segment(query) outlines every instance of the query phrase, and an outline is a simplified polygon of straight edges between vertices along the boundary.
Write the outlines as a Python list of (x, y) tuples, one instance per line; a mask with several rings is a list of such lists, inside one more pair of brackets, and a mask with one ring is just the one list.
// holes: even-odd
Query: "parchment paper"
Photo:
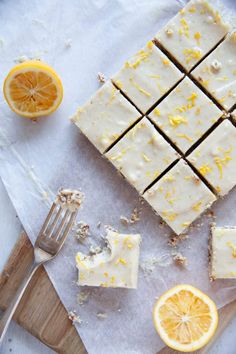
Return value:
[[(142, 236), (141, 254), (138, 290), (116, 289), (93, 289), (85, 304), (79, 307), (77, 299), (79, 289), (76, 284), (77, 276), (74, 258), (77, 251), (83, 248), (72, 234), (68, 240), (61, 254), (46, 267), (50, 277), (61, 299), (68, 311), (76, 310), (84, 323), (76, 326), (89, 354), (147, 354), (156, 353), (163, 345), (155, 331), (152, 321), (152, 309), (156, 298), (169, 288), (180, 283), (190, 283), (208, 293), (217, 303), (219, 307), (236, 297), (236, 281), (218, 281), (213, 284), (209, 284), (207, 245), (211, 219), (206, 215), (194, 224), (194, 228), (189, 234), (190, 238), (180, 245), (179, 249), (188, 260), (187, 269), (173, 265), (171, 253), (174, 250), (167, 245), (168, 236), (172, 234), (169, 228), (160, 225), (160, 218), (156, 216), (147, 204), (141, 205), (136, 192), (119, 176), (115, 170), (95, 149), (68, 119), (75, 111), (99, 86), (96, 76), (99, 71), (108, 76), (115, 72), (129, 56), (135, 52), (149, 40), (165, 22), (175, 14), (180, 7), (177, 0), (139, 0), (135, 1), (117, 0), (64, 1), (32, 0), (0, 1), (0, 76), (1, 82), (19, 56), (36, 57), (43, 59), (53, 66), (61, 76), (65, 91), (65, 97), (59, 110), (51, 117), (41, 119), (37, 124), (11, 113), (1, 94), (0, 127), (0, 173), (15, 208), (32, 242), (33, 242), (47, 213), (50, 202), (59, 187), (81, 188), (86, 196), (84, 206), (79, 215), (79, 219), (84, 220), (91, 225), (91, 236), (87, 242), (100, 243), (102, 230), (97, 227), (97, 223), (109, 224), (122, 232), (140, 232)], [(236, 221), (235, 209), (236, 191), (234, 190), (223, 200), (218, 201), (213, 208), (216, 215), (217, 225), (235, 225)], [(129, 216), (134, 207), (142, 208), (141, 221), (127, 228), (119, 222), (120, 215)], [(107, 318), (98, 319), (96, 315), (101, 312), (107, 313)], [(234, 9), (234, 1), (227, 0), (226, 5)]]

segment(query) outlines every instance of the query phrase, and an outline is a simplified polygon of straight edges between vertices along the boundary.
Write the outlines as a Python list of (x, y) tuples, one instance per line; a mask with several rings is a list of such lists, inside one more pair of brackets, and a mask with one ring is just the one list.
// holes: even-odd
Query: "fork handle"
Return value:
[(26, 275), (24, 279), (18, 289), (15, 295), (11, 301), (8, 307), (5, 311), (0, 321), (0, 347), (1, 345), (4, 337), (6, 333), (11, 320), (20, 301), (31, 279), (33, 275), (40, 265), (34, 262), (28, 270)]

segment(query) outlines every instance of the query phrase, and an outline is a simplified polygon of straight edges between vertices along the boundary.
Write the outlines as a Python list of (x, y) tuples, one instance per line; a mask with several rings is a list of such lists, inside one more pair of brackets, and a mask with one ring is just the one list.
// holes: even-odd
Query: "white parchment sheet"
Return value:
[[(59, 187), (81, 188), (87, 197), (78, 218), (90, 224), (92, 237), (88, 241), (100, 243), (102, 230), (97, 227), (98, 222), (111, 225), (122, 232), (138, 232), (142, 234), (141, 256), (140, 263), (153, 271), (145, 272), (140, 268), (138, 290), (95, 288), (85, 304), (80, 307), (77, 300), (79, 290), (76, 284), (77, 276), (74, 258), (77, 251), (83, 249), (79, 242), (71, 235), (60, 255), (46, 267), (50, 277), (61, 299), (68, 311), (75, 309), (84, 322), (76, 326), (89, 354), (152, 354), (157, 352), (163, 345), (155, 331), (152, 321), (152, 309), (156, 298), (169, 288), (180, 283), (189, 283), (205, 291), (221, 306), (236, 297), (236, 281), (219, 281), (209, 284), (207, 267), (208, 267), (207, 244), (211, 219), (205, 215), (195, 223), (195, 227), (190, 233), (190, 238), (179, 245), (179, 249), (188, 259), (187, 269), (178, 267), (172, 263), (171, 252), (174, 250), (167, 245), (167, 238), (171, 233), (170, 228), (160, 226), (160, 218), (156, 216), (147, 204), (141, 205), (136, 192), (119, 176), (115, 170), (95, 149), (68, 119), (75, 111), (100, 85), (96, 78), (99, 71), (108, 76), (117, 71), (126, 59), (144, 45), (146, 41), (153, 37), (159, 28), (178, 11), (180, 2), (173, 0), (76, 0), (56, 0), (52, 1), (44, 0), (8, 0), (0, 2), (0, 80), (2, 85), (4, 77), (20, 56), (38, 57), (46, 61), (56, 69), (62, 78), (65, 94), (61, 107), (52, 117), (42, 119), (37, 123), (19, 117), (10, 111), (1, 94), (0, 125), (0, 173), (15, 208), (30, 238), (33, 242), (48, 211), (48, 204)], [(217, 225), (236, 225), (235, 207), (236, 199), (235, 189), (229, 196), (214, 205)], [(141, 220), (128, 228), (120, 223), (120, 215), (129, 216), (134, 207), (142, 207)], [(235, 8), (235, 0), (227, 0), (226, 6)], [(108, 318), (98, 319), (96, 314), (104, 311)], [(153, 265), (153, 256), (157, 262)]]

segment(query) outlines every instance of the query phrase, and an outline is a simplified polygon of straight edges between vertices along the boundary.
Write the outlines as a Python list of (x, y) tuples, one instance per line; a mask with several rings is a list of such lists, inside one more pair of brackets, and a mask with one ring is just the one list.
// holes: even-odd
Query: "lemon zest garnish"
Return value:
[(196, 9), (193, 5), (191, 8), (190, 7), (188, 11), (191, 13), (195, 13), (196, 11)]
[(198, 45), (200, 45), (200, 40), (201, 36), (200, 32), (196, 32), (194, 35), (194, 37), (196, 40)]
[(190, 224), (190, 222), (185, 222), (180, 225), (185, 228), (189, 226)]
[(215, 156), (214, 160), (220, 172), (220, 179), (224, 178), (223, 177), (223, 168), (228, 162), (232, 160), (232, 158), (228, 155), (226, 154), (224, 158), (216, 157)]
[(165, 176), (164, 176), (163, 180), (167, 181), (171, 181), (170, 182), (175, 180), (175, 178), (170, 174)]
[(147, 155), (143, 153), (142, 155), (143, 159), (147, 162), (150, 162), (151, 160)]
[(123, 245), (127, 247), (128, 249), (132, 249), (134, 246), (130, 239), (132, 238), (129, 236), (128, 236), (124, 239), (123, 244)]
[(170, 65), (170, 61), (168, 59), (164, 58), (163, 57), (162, 61), (164, 65)]
[(121, 89), (122, 89), (123, 85), (121, 81), (120, 80), (116, 80), (116, 82), (115, 82), (117, 86)]
[(189, 27), (187, 21), (183, 18), (181, 18), (180, 21), (181, 26), (179, 30), (179, 34), (181, 35), (185, 35), (188, 39), (189, 37)]
[(228, 246), (233, 250), (232, 255), (235, 259), (236, 257), (236, 245), (235, 245), (231, 242), (230, 241), (226, 243), (227, 245)]
[(108, 272), (104, 272), (104, 276), (107, 277), (109, 276)]
[(116, 262), (114, 263), (117, 265), (120, 263), (124, 265), (128, 264), (127, 263), (127, 261), (123, 258), (118, 258)]
[(201, 211), (200, 210), (201, 204), (202, 206), (202, 201), (200, 201), (198, 202), (192, 206), (192, 209), (197, 212)]
[(195, 101), (197, 97), (197, 94), (194, 92), (193, 92), (190, 97), (187, 98), (187, 102), (188, 101), (191, 103), (189, 107), (188, 105), (188, 108), (191, 108), (195, 106)]
[(191, 61), (196, 59), (198, 59), (196, 60), (201, 59), (202, 55), (200, 50), (197, 50), (185, 48), (183, 52), (186, 58), (186, 62), (187, 64)]
[(112, 276), (110, 280), (111, 284), (114, 284), (116, 280), (116, 277), (114, 276)]
[(212, 168), (208, 165), (210, 164), (206, 164), (204, 165), (199, 168), (199, 172), (204, 176), (212, 171)]
[(178, 214), (171, 212), (164, 211), (160, 214), (164, 215), (162, 216), (169, 221), (175, 221), (177, 216), (178, 216)]
[(193, 139), (191, 138), (186, 134), (181, 133), (177, 133), (176, 136), (177, 136), (184, 139), (188, 140), (189, 142), (193, 142)]
[(151, 41), (149, 41), (147, 42), (147, 46), (149, 49), (153, 49), (152, 48), (154, 45), (155, 44)]
[(157, 108), (155, 108), (153, 112), (154, 112), (155, 115), (160, 116), (161, 114), (159, 109)]
[(187, 122), (186, 118), (183, 117), (179, 115), (174, 116), (172, 115), (168, 115), (168, 117), (170, 125), (174, 127), (178, 127), (179, 125), (183, 123), (183, 124), (187, 124)]
[(134, 85), (133, 86), (137, 88), (140, 92), (149, 97), (151, 96), (151, 94), (142, 88), (135, 82), (134, 82), (132, 78), (130, 78), (130, 82)]

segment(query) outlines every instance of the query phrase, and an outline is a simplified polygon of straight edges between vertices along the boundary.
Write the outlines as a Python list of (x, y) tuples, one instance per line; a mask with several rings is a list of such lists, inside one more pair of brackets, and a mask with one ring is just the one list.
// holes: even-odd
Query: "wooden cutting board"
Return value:
[[(34, 275), (19, 305), (14, 317), (18, 324), (19, 324), (49, 347), (58, 353), (69, 354), (86, 354), (87, 352), (76, 330), (69, 319), (68, 314), (61, 302), (45, 270), (42, 266)], [(16, 290), (33, 258), (33, 248), (26, 234), (23, 232), (14, 248), (2, 273), (0, 279), (0, 308), (5, 310)], [(215, 338), (218, 338), (233, 317), (236, 312), (236, 300), (220, 310), (220, 323)], [(173, 354), (177, 352), (165, 347), (157, 354)], [(196, 353), (206, 354), (209, 350), (211, 343)]]

